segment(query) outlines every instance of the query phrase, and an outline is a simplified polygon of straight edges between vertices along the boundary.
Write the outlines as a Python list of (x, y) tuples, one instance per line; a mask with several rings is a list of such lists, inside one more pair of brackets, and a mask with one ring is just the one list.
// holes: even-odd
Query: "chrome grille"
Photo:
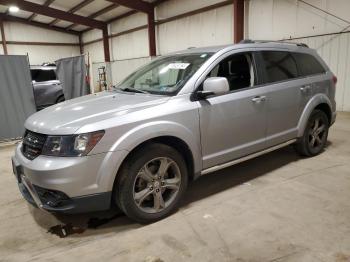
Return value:
[(27, 158), (31, 160), (35, 159), (35, 158), (41, 154), (43, 146), (44, 146), (47, 136), (47, 135), (35, 133), (27, 130), (25, 133), (23, 140), (22, 151), (23, 155)]

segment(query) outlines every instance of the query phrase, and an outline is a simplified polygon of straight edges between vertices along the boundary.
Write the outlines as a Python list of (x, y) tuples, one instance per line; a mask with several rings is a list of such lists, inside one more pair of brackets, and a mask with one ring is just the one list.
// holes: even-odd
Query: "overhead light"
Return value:
[(14, 13), (18, 12), (19, 10), (20, 9), (16, 6), (10, 6), (9, 8), (9, 12)]

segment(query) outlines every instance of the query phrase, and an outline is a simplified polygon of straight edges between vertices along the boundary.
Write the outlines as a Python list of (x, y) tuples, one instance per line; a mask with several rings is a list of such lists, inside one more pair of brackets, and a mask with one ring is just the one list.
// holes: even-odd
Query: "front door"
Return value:
[(217, 96), (209, 97), (205, 100), (199, 101), (200, 105), (199, 109), (203, 163), (203, 169), (207, 168), (233, 160), (258, 151), (262, 150), (264, 147), (266, 131), (266, 96), (264, 88), (257, 87), (257, 75), (255, 71), (254, 53), (242, 53), (234, 54), (225, 58), (214, 67), (207, 77), (227, 77), (230, 87), (230, 92), (226, 94)]

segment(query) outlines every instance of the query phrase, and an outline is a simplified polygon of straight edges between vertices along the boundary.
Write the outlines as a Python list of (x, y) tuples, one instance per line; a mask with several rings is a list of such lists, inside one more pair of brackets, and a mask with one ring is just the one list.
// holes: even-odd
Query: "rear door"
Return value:
[(266, 146), (269, 147), (285, 142), (296, 137), (297, 135), (297, 126), (301, 111), (302, 105), (304, 102), (304, 93), (302, 92), (303, 84), (303, 80), (298, 78), (298, 69), (294, 58), (290, 52), (286, 51), (271, 51), (267, 50), (261, 52), (264, 74), (264, 81), (267, 86), (268, 84), (267, 101), (267, 123)]
[(331, 90), (328, 90), (329, 86), (329, 80), (326, 75), (326, 70), (321, 64), (313, 55), (306, 53), (301, 53), (293, 52), (292, 54), (297, 64), (298, 68), (299, 77), (301, 78), (303, 82), (300, 88), (301, 93), (302, 97), (300, 102), (300, 114), (301, 114), (307, 103), (313, 96), (314, 94), (319, 93), (327, 93)]

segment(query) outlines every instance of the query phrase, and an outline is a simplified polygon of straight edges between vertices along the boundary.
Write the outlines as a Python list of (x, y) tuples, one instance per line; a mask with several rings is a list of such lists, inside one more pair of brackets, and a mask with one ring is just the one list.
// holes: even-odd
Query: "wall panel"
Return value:
[(110, 28), (110, 33), (113, 34), (118, 33), (141, 26), (146, 25), (147, 23), (147, 15), (143, 13), (137, 13), (132, 15), (116, 21), (111, 23), (109, 26)]
[(158, 41), (157, 44), (158, 54), (162, 55), (171, 52), (188, 48), (189, 47), (201, 47), (205, 46), (229, 44), (233, 42), (233, 8), (231, 4), (220, 8), (170, 22), (159, 25), (157, 29), (157, 37)]
[(7, 44), (8, 54), (24, 55), (29, 54), (30, 64), (33, 65), (39, 65), (45, 62), (54, 62), (58, 59), (66, 57), (75, 56), (80, 54), (79, 46), (48, 46), (26, 45), (17, 45)]
[(41, 42), (50, 42), (71, 43), (78, 43), (78, 36), (63, 33), (51, 30), (48, 30), (32, 26), (19, 23), (11, 22), (4, 22), (6, 39), (8, 41), (15, 41), (36, 42), (34, 41)]
[(143, 30), (137, 31), (128, 34), (115, 37), (111, 39), (112, 56), (112, 60), (118, 60), (134, 58), (149, 56), (148, 39), (148, 35), (147, 28)]
[[(18, 42), (37, 42), (60, 43), (69, 43), (78, 44), (78, 37), (70, 34), (61, 33), (56, 31), (44, 29), (28, 25), (26, 25), (14, 22), (8, 22), (4, 21), (4, 26), (6, 38), (7, 41)], [(58, 59), (71, 56), (75, 56), (80, 54), (79, 46), (57, 46), (35, 45), (12, 44), (8, 44), (7, 47), (9, 55), (29, 55), (30, 63), (37, 65), (46, 62), (53, 62)], [(0, 52), (3, 53), (3, 49), (1, 45)]]
[(222, 2), (224, 0), (173, 0), (171, 1), (167, 1), (161, 4), (156, 7), (156, 12), (155, 12), (157, 20), (160, 20), (175, 16), (191, 11), (218, 3)]
[[(336, 95), (337, 109), (341, 111), (350, 111), (350, 78), (349, 74), (350, 70), (350, 33), (337, 34), (345, 29), (350, 30), (349, 24), (339, 19), (317, 9), (320, 8), (344, 19), (350, 21), (350, 14), (348, 11), (350, 8), (350, 1), (344, 0), (307, 0), (307, 2), (317, 7), (315, 8), (307, 5), (296, 0), (250, 0), (248, 6), (249, 10), (248, 25), (248, 38), (253, 39), (266, 39), (277, 40), (293, 38), (301, 38), (292, 41), (299, 42), (303, 42), (315, 49), (326, 62), (334, 73), (338, 78), (338, 83), (336, 89)], [(311, 37), (316, 35), (322, 35), (324, 36)]]

